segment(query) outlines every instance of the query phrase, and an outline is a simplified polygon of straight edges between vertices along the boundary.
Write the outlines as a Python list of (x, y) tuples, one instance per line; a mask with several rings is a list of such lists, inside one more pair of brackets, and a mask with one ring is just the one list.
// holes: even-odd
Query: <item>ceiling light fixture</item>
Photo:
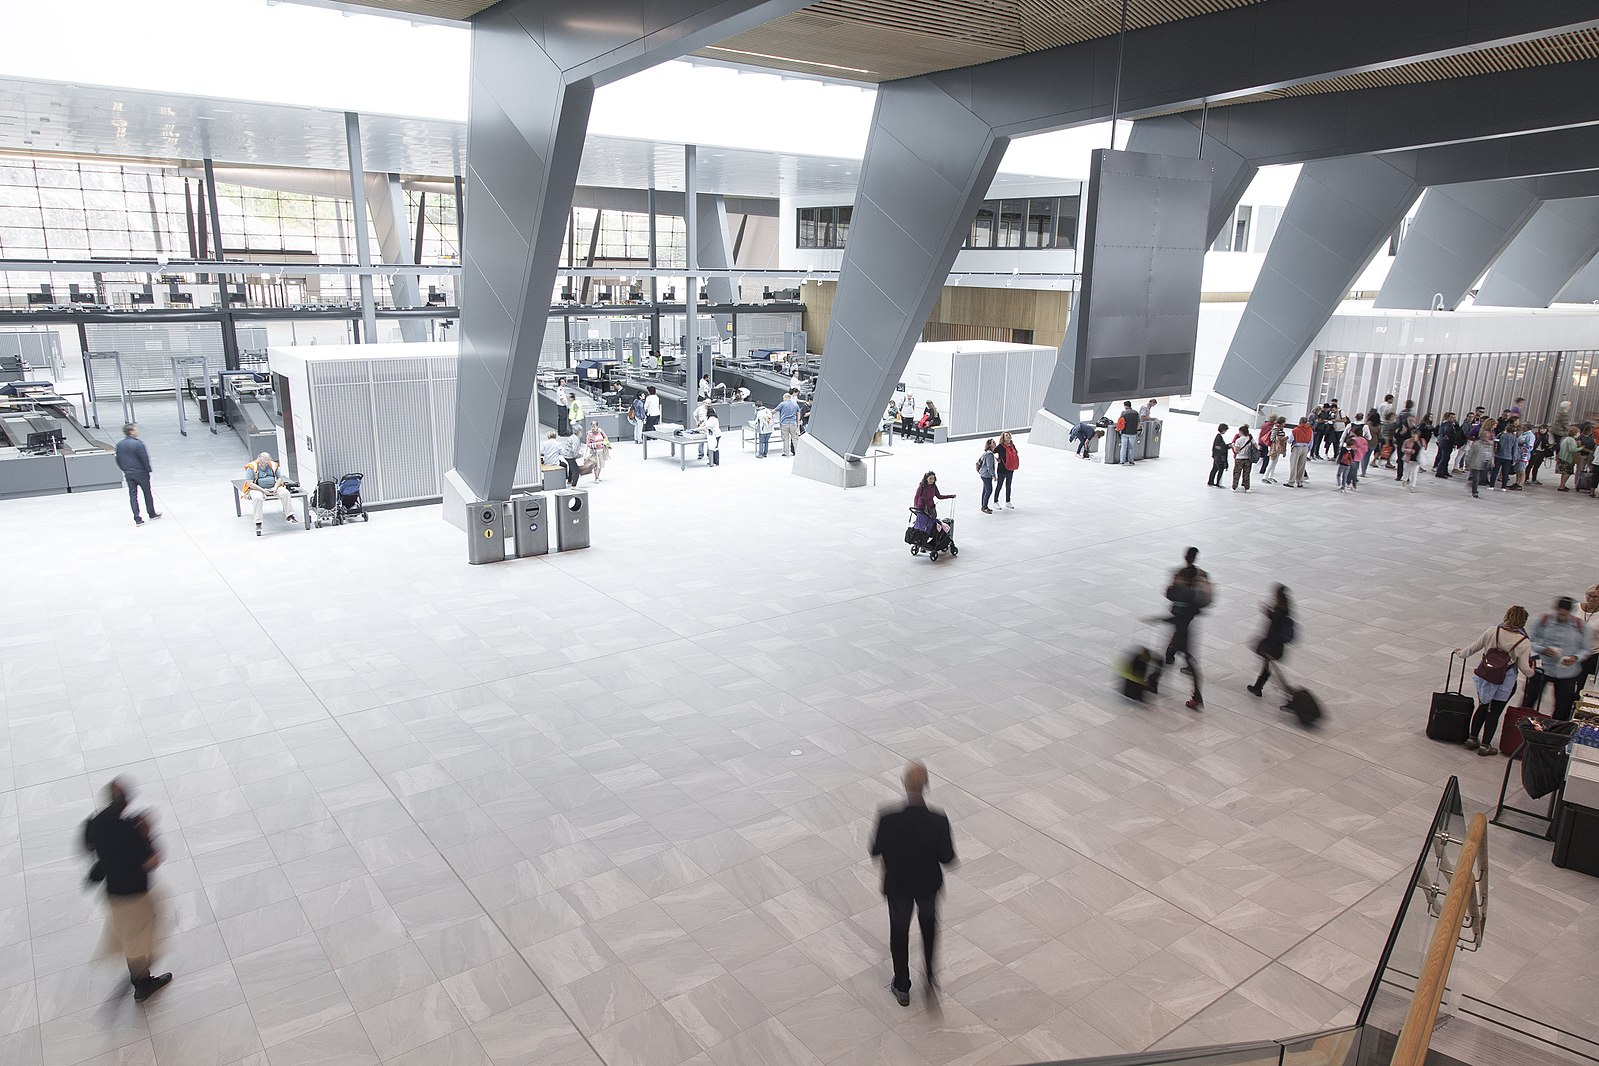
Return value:
[(812, 61), (763, 53), (728, 48), (721, 46), (709, 46), (706, 50), (722, 52), (734, 55), (741, 55), (754, 58), (841, 71), (870, 76), (875, 75), (875, 71), (865, 69)]

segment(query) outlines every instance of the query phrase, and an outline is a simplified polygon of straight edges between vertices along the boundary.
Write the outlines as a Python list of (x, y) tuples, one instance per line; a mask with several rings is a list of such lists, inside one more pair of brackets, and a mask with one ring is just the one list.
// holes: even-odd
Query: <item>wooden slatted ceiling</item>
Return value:
[[(1212, 108), (1282, 98), (1424, 83), (1578, 61), (1599, 59), (1599, 29), (1589, 28), (1462, 54), (1433, 59), (1372, 71), (1320, 80), (1273, 91), (1213, 103)], [(1177, 112), (1197, 109), (1181, 108)]]
[[(944, 70), (1117, 34), (1120, 27), (1122, 0), (820, 0), (808, 7), (698, 52), (702, 56), (811, 73), (828, 73), (876, 82)], [(1128, 28), (1136, 29), (1241, 7), (1266, 0), (1129, 0)]]

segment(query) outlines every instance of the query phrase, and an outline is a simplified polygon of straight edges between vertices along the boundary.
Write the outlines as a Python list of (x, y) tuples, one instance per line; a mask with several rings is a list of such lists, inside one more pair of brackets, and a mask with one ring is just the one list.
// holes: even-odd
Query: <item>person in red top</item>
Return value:
[(1291, 432), (1292, 448), (1290, 459), (1290, 472), (1286, 487), (1303, 487), (1310, 451), (1315, 435), (1315, 431), (1307, 417), (1301, 417)]
[(1011, 500), (1011, 491), (1014, 473), (1019, 467), (1019, 453), (1010, 433), (1008, 431), (1001, 434), (996, 450), (996, 480), (993, 497), (996, 507), (1002, 490), (1004, 492), (1006, 509), (1014, 509)]

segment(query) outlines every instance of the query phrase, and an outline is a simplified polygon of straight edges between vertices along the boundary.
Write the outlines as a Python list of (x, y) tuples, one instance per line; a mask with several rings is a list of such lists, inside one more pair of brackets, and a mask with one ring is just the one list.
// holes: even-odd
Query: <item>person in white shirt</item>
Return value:
[(1147, 419), (1153, 414), (1158, 402), (1157, 400), (1152, 398), (1139, 408), (1140, 420)]
[(710, 398), (712, 389), (710, 376), (706, 373), (700, 380), (698, 388), (698, 395), (701, 400), (706, 400)]
[(767, 458), (770, 437), (775, 427), (775, 419), (772, 411), (763, 404), (758, 408), (755, 421), (757, 436), (757, 458)]
[(548, 431), (546, 438), (540, 445), (540, 462), (542, 467), (548, 467), (565, 468), (562, 444), (556, 431)]
[(907, 393), (901, 401), (898, 410), (900, 421), (900, 429), (902, 436), (909, 437), (914, 429), (915, 423), (919, 415), (919, 410), (914, 396)]
[(720, 465), (721, 428), (714, 409), (707, 405), (704, 429), (708, 436), (709, 466), (715, 467)]
[(654, 386), (648, 386), (645, 398), (644, 417), (644, 431), (649, 432), (656, 429), (661, 419), (661, 403)]
[(792, 390), (797, 394), (802, 390), (803, 382), (797, 370), (791, 375), (790, 385)]

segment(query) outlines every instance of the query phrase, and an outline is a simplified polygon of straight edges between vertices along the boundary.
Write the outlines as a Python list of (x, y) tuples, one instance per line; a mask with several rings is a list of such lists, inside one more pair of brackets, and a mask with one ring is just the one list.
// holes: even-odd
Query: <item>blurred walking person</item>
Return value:
[(148, 816), (128, 813), (130, 794), (124, 781), (115, 778), (106, 788), (108, 805), (84, 824), (84, 847), (96, 857), (88, 881), (105, 885), (109, 910), (101, 945), (106, 952), (117, 951), (125, 958), (136, 1002), (142, 1002), (172, 981), (172, 973), (152, 975), (150, 966), (154, 959), (159, 935), (159, 920), (150, 889), (150, 873), (161, 863), (161, 857), (151, 838)]
[(911, 762), (902, 776), (907, 799), (901, 808), (880, 812), (870, 848), (870, 856), (883, 859), (883, 891), (888, 904), (890, 924), (890, 947), (893, 969), (892, 990), (899, 1005), (908, 1006), (911, 983), (909, 972), (909, 925), (914, 909), (920, 924), (928, 995), (936, 988), (937, 897), (943, 886), (943, 867), (956, 863), (949, 817), (928, 807), (923, 796), (928, 785), (928, 771), (922, 762)]

